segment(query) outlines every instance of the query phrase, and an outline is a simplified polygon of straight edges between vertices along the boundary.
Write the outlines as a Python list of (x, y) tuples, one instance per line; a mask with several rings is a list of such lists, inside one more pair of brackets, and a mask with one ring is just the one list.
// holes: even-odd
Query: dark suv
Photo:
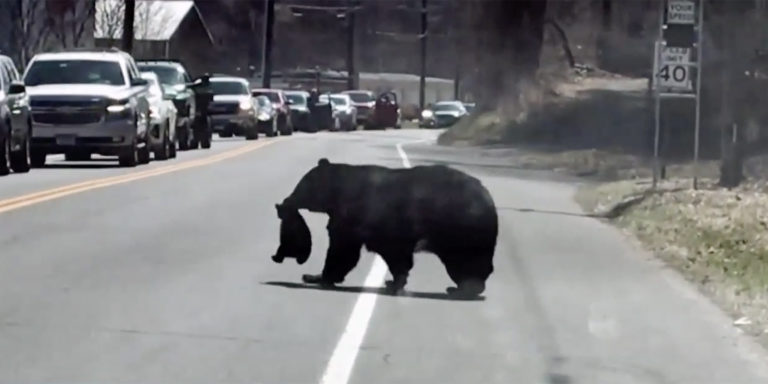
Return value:
[(145, 60), (137, 62), (139, 69), (144, 72), (152, 72), (157, 75), (166, 94), (171, 97), (177, 110), (177, 125), (176, 130), (179, 143), (179, 150), (187, 150), (196, 147), (199, 140), (195, 140), (195, 136), (193, 130), (193, 122), (197, 109), (194, 90), (192, 83), (192, 79), (181, 62), (174, 60)]
[(31, 124), (29, 109), (29, 100), (24, 85), (20, 81), (20, 77), (10, 57), (0, 55), (0, 175), (6, 175), (12, 171), (21, 173), (28, 172), (30, 168), (30, 146)]

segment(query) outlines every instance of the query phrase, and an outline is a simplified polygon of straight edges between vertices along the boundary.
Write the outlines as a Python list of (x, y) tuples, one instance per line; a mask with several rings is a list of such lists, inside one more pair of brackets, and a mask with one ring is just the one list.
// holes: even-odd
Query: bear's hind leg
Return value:
[(459, 299), (469, 299), (476, 298), (485, 291), (485, 282), (493, 271), (493, 267), (491, 262), (491, 258), (481, 253), (459, 248), (457, 249), (439, 252), (437, 254), (445, 266), (447, 272), (452, 281), (456, 283), (458, 287), (449, 287), (445, 290), (450, 296)]

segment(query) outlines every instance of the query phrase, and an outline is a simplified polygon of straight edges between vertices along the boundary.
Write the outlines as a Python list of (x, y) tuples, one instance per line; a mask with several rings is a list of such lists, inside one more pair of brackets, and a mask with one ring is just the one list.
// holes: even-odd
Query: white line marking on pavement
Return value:
[[(345, 328), (335, 348), (320, 382), (322, 384), (348, 384), (355, 361), (372, 316), (377, 298), (377, 293), (361, 293), (358, 297)], [(378, 255), (374, 261), (371, 269), (364, 282), (364, 287), (381, 287), (387, 272), (387, 266)], [(400, 142), (396, 146), (404, 167), (410, 168), (411, 164)]]
[(405, 152), (402, 147), (402, 143), (397, 143), (396, 146), (398, 152), (402, 160), (403, 164), (403, 166), (407, 168), (411, 168), (411, 164)]

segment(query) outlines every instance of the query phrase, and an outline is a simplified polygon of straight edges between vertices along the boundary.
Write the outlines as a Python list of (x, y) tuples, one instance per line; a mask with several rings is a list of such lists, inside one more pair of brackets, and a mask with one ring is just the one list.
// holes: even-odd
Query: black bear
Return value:
[(304, 282), (331, 285), (343, 282), (344, 278), (358, 263), (362, 246), (381, 255), (394, 279), (386, 284), (390, 291), (397, 293), (403, 290), (413, 263), (413, 254), (418, 248), (436, 254), (445, 266), (448, 274), (458, 287), (448, 287), (447, 292), (455, 297), (473, 298), (485, 291), (485, 282), (493, 270), (493, 260), (498, 230), (498, 220), (494, 202), (488, 191), (478, 179), (446, 166), (420, 166), (404, 169), (392, 169), (380, 166), (336, 164), (322, 158), (316, 166), (303, 176), (294, 190), (278, 207), (278, 211), (305, 209), (328, 214), (329, 249), (321, 275), (304, 275)]
[(281, 220), (280, 233), (280, 244), (276, 253), (272, 258), (276, 263), (282, 263), (285, 258), (295, 258), (299, 264), (305, 263), (310, 255), (312, 246), (310, 229), (297, 209), (292, 209), (276, 205), (278, 216)]

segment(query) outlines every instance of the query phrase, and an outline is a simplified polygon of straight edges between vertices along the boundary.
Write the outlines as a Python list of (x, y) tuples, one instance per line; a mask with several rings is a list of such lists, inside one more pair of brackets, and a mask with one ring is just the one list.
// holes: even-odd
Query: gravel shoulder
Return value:
[[(736, 325), (745, 332), (757, 337), (763, 345), (768, 346), (768, 230), (768, 186), (763, 182), (746, 183), (737, 189), (727, 190), (719, 188), (710, 180), (705, 180), (701, 189), (690, 190), (690, 180), (678, 179), (662, 183), (657, 193), (649, 194), (611, 221), (687, 278), (732, 316)], [(578, 190), (576, 199), (587, 212), (603, 212), (619, 202), (648, 190), (648, 180), (636, 180), (587, 185)]]

